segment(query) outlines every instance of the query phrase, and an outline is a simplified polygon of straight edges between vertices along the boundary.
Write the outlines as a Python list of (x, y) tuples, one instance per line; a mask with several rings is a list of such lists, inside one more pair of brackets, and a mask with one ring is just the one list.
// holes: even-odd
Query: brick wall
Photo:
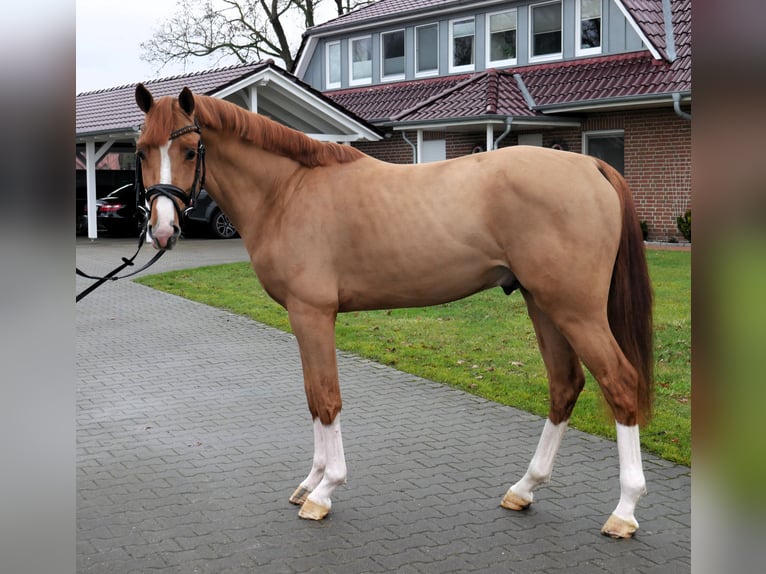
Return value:
[(632, 189), (640, 219), (648, 221), (650, 239), (663, 241), (672, 240), (685, 241), (678, 231), (675, 218), (691, 208), (691, 122), (681, 118), (671, 109), (658, 109), (633, 112), (625, 115), (625, 177)]

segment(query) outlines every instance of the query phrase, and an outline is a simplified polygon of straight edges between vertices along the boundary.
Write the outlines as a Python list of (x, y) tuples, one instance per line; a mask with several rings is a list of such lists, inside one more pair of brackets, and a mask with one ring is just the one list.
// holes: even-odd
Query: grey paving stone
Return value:
[[(78, 571), (83, 573), (178, 572), (353, 573), (376, 572), (688, 572), (690, 568), (690, 469), (644, 454), (649, 491), (636, 512), (642, 529), (632, 541), (614, 541), (599, 535), (599, 529), (620, 496), (615, 443), (572, 430), (567, 432), (550, 486), (539, 489), (534, 506), (518, 514), (498, 507), (505, 490), (524, 473), (544, 423), (543, 419), (341, 352), (338, 356), (344, 396), (343, 428), (350, 482), (336, 491), (330, 516), (322, 524), (300, 520), (287, 497), (309, 471), (313, 449), (311, 424), (305, 404), (299, 357), (294, 337), (230, 313), (154, 291), (127, 280), (105, 284), (77, 304), (78, 442)], [(152, 272), (248, 259), (240, 241), (182, 240), (178, 248), (161, 259)], [(132, 240), (77, 240), (77, 265), (89, 272), (107, 272), (133, 250)], [(78, 291), (89, 283), (77, 278)]]

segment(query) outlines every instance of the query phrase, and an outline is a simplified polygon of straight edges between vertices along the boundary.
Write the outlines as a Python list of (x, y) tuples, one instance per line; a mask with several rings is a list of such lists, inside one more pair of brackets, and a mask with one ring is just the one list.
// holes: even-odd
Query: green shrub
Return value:
[(691, 242), (691, 210), (687, 210), (683, 216), (678, 216), (676, 219), (678, 229), (681, 234), (687, 241)]

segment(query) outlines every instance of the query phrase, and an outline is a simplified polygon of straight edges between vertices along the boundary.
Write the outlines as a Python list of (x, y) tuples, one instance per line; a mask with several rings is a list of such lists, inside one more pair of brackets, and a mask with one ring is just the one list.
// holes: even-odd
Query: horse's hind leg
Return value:
[(540, 310), (528, 293), (523, 292), (536, 333), (538, 344), (548, 373), (550, 394), (550, 410), (535, 453), (524, 476), (507, 491), (501, 503), (504, 508), (519, 510), (527, 508), (533, 502), (533, 490), (550, 480), (555, 457), (559, 448), (575, 403), (584, 385), (584, 376), (579, 359), (572, 348), (547, 315)]
[(602, 528), (602, 533), (615, 538), (630, 538), (639, 526), (634, 514), (638, 500), (647, 491), (642, 465), (638, 423), (638, 374), (622, 352), (609, 327), (607, 319), (595, 313), (587, 317), (581, 316), (578, 320), (562, 323), (562, 329), (582, 360), (597, 380), (616, 420), (617, 440), (620, 468), (619, 478), (621, 493), (618, 505)]
[(346, 481), (346, 466), (340, 426), (340, 412), (342, 404), (339, 390), (334, 331), (335, 314), (297, 303), (288, 307), (288, 314), (299, 345), (304, 377), (304, 382), (309, 409), (313, 417), (314, 435), (314, 454), (311, 472), (290, 497), (290, 502), (301, 505), (299, 516), (306, 519), (321, 520), (329, 513), (331, 506), (331, 496), (334, 490)]

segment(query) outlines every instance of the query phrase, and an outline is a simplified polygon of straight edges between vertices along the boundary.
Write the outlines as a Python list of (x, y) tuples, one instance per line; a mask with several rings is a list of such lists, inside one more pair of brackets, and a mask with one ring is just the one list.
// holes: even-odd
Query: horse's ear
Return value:
[(136, 87), (135, 96), (136, 102), (138, 106), (144, 113), (148, 113), (152, 106), (154, 102), (153, 97), (147, 88), (140, 82)]
[(182, 109), (187, 115), (191, 116), (194, 110), (195, 104), (193, 95), (191, 91), (188, 87), (184, 87), (180, 94), (178, 99), (180, 105)]

